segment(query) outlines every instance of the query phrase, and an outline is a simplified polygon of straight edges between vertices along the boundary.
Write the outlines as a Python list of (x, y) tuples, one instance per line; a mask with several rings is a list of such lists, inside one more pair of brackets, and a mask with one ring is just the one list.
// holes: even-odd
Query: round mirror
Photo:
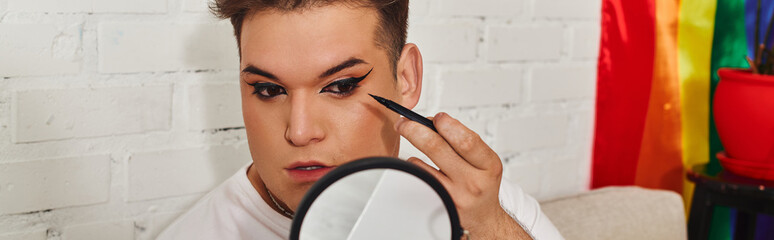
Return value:
[(290, 240), (367, 239), (436, 239), (440, 240), (459, 239), (462, 233), (456, 209), (450, 196), (443, 186), (431, 175), (413, 164), (395, 158), (373, 157), (354, 161), (337, 167), (315, 183), (302, 199), (292, 223), (290, 236)]

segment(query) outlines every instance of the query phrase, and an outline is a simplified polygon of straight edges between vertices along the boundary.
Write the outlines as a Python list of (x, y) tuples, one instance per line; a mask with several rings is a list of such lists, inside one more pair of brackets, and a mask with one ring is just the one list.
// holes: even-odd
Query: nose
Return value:
[(325, 117), (320, 115), (320, 109), (315, 108), (312, 100), (308, 97), (300, 95), (291, 97), (290, 108), (290, 114), (285, 135), (286, 140), (291, 144), (299, 147), (306, 146), (313, 143), (318, 142), (323, 140), (325, 136), (325, 132), (322, 127), (318, 117)]

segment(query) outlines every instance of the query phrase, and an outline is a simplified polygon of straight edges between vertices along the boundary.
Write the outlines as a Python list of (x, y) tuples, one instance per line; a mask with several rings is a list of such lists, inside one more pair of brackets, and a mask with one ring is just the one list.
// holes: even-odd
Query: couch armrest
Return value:
[(651, 190), (638, 187), (607, 187), (564, 198), (546, 201), (541, 203), (542, 209), (567, 240), (602, 239), (686, 239), (686, 220), (681, 196), (671, 191), (657, 190)]

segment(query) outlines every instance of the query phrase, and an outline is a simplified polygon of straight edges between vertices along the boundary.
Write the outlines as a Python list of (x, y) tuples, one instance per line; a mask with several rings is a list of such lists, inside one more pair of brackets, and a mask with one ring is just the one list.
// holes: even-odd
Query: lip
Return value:
[[(285, 168), (289, 176), (293, 181), (301, 183), (314, 182), (335, 168), (335, 166), (329, 166), (325, 164), (315, 161), (307, 161), (303, 162), (296, 162)], [(321, 167), (316, 169), (310, 170), (303, 170), (298, 168), (311, 167), (316, 167), (314, 166)]]

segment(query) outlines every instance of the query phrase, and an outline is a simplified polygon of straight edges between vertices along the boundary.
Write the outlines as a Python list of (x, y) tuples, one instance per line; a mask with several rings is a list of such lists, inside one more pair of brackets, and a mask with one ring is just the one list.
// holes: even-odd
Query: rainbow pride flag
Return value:
[[(685, 170), (695, 165), (708, 163), (708, 170), (717, 172), (722, 169), (714, 155), (723, 149), (712, 119), (712, 96), (719, 79), (716, 71), (722, 67), (749, 68), (744, 56), (752, 56), (755, 34), (755, 16), (758, 0), (603, 0), (601, 40), (598, 67), (597, 106), (591, 187), (596, 188), (614, 185), (635, 185), (648, 188), (667, 189), (683, 194), (688, 210), (694, 186), (685, 179)], [(730, 239), (735, 214), (733, 209), (717, 208), (714, 213), (711, 239)], [(759, 38), (762, 43), (768, 22), (774, 12), (774, 0), (763, 0)]]

